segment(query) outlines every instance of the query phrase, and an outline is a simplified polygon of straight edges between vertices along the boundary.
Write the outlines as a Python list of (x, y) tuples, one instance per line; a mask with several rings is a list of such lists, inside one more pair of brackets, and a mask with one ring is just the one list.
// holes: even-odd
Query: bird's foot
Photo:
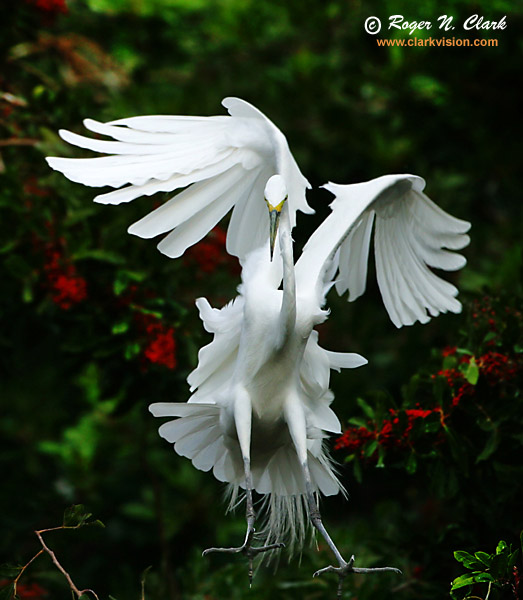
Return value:
[(211, 553), (225, 553), (232, 554), (241, 553), (248, 559), (249, 567), (248, 573), (250, 584), (252, 584), (253, 572), (253, 560), (257, 555), (265, 552), (283, 548), (286, 544), (280, 543), (269, 544), (265, 546), (257, 547), (252, 546), (252, 542), (254, 534), (254, 529), (249, 529), (247, 533), (245, 541), (243, 545), (239, 547), (221, 548), (214, 548), (216, 547), (209, 548), (203, 551), (202, 556), (205, 556)]
[(313, 574), (313, 578), (325, 573), (330, 572), (337, 573), (339, 580), (337, 594), (337, 598), (341, 599), (342, 596), (343, 584), (345, 577), (351, 573), (359, 573), (364, 574), (380, 572), (394, 572), (400, 574), (402, 573), (398, 568), (388, 567), (362, 568), (354, 567), (355, 558), (353, 555), (348, 562), (341, 562), (339, 567), (330, 566), (320, 569)]

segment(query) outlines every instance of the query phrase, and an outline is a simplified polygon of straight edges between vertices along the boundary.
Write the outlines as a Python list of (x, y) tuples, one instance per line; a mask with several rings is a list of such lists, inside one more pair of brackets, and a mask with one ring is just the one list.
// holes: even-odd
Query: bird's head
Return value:
[(268, 207), (270, 220), (270, 255), (272, 260), (273, 256), (275, 241), (278, 229), (279, 221), (282, 209), (288, 197), (287, 189), (283, 177), (279, 173), (269, 178), (265, 187), (264, 196)]

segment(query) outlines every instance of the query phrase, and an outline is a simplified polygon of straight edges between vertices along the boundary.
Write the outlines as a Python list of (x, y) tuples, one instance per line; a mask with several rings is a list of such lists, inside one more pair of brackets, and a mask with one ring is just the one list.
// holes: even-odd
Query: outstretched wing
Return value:
[(177, 116), (147, 116), (126, 118), (103, 124), (88, 118), (84, 122), (86, 129), (113, 140), (92, 139), (64, 130), (60, 130), (61, 137), (70, 144), (110, 156), (77, 159), (52, 157), (47, 159), (50, 166), (71, 180), (92, 187), (110, 186), (118, 189), (95, 196), (96, 203), (115, 204), (129, 202), (141, 196), (187, 188), (131, 226), (129, 232), (145, 239), (168, 233), (158, 246), (161, 252), (173, 258), (182, 255), (188, 247), (199, 241), (234, 207), (227, 238), (227, 251), (243, 259), (247, 252), (261, 245), (270, 234), (263, 195), (266, 181), (276, 173), (282, 174), (288, 186), (291, 221), (294, 227), (296, 211), (313, 212), (306, 202), (305, 189), (310, 186), (299, 170), (284, 136), (273, 123), (252, 105), (237, 98), (227, 98), (222, 102), (232, 116), (193, 117)]
[(437, 276), (429, 267), (451, 271), (461, 268), (467, 263), (463, 256), (449, 251), (463, 248), (470, 242), (466, 233), (470, 227), (469, 223), (453, 217), (434, 204), (423, 192), (425, 180), (413, 175), (389, 175), (363, 183), (351, 185), (327, 184), (323, 186), (337, 197), (331, 205), (332, 212), (309, 239), (296, 266), (297, 288), (303, 292), (313, 286), (322, 302), (326, 291), (334, 284), (339, 294), (349, 292), (349, 302), (354, 300), (365, 292), (371, 232), (375, 221), (374, 243), (377, 278), (384, 304), (393, 323), (398, 327), (419, 321), (425, 323), (442, 312), (460, 312), (461, 304), (455, 297), (459, 291), (453, 285)]

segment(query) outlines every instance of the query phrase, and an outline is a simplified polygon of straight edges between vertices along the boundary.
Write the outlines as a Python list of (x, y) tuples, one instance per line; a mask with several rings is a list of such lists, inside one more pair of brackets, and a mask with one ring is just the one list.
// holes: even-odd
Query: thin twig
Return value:
[(13, 596), (16, 597), (17, 593), (17, 588), (18, 582), (20, 578), (30, 564), (44, 552), (44, 549), (41, 549), (37, 554), (30, 559), (28, 563), (22, 567), (16, 578), (14, 579), (13, 584), (14, 587), (13, 592)]
[(0, 147), (17, 146), (34, 146), (40, 142), (40, 139), (26, 138), (19, 138), (13, 137), (6, 139), (0, 139)]
[(485, 600), (488, 600), (489, 596), (490, 598), (490, 594), (492, 587), (492, 582), (493, 581), (489, 582), (488, 587), (487, 596), (486, 594)]
[(92, 594), (96, 600), (100, 600), (97, 595), (92, 589), (87, 589), (79, 590), (76, 586), (67, 572), (62, 566), (58, 560), (55, 554), (46, 544), (43, 539), (42, 534), (48, 532), (67, 528), (62, 526), (63, 527), (58, 527), (36, 531), (35, 532), (43, 548), (48, 554), (55, 565), (62, 573), (66, 579), (71, 589), (78, 598), (79, 598), (86, 593)]

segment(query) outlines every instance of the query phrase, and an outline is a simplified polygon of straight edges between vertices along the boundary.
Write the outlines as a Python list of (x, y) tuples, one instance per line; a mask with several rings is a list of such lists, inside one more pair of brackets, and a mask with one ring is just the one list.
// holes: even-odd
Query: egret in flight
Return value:
[[(196, 300), (205, 329), (214, 335), (212, 342), (200, 350), (198, 366), (187, 378), (193, 395), (184, 403), (158, 402), (149, 407), (154, 416), (174, 418), (160, 426), (160, 435), (174, 445), (175, 452), (192, 460), (194, 466), (229, 484), (234, 505), (240, 493), (245, 494), (247, 530), (243, 545), (234, 548), (210, 548), (206, 552), (242, 553), (248, 558), (250, 579), (255, 555), (280, 548), (283, 540), (304, 544), (308, 522), (318, 531), (334, 554), (337, 566), (328, 566), (314, 573), (335, 572), (339, 578), (338, 594), (341, 598), (343, 580), (348, 574), (398, 570), (389, 567), (363, 568), (354, 566), (354, 557), (345, 560), (323, 524), (318, 504), (319, 495), (334, 495), (344, 490), (335, 474), (324, 441), (329, 433), (341, 433), (340, 423), (330, 405), (334, 397), (329, 389), (330, 371), (362, 366), (367, 360), (356, 354), (325, 351), (319, 344), (316, 326), (327, 319), (326, 295), (333, 286), (352, 301), (365, 291), (372, 229), (378, 283), (387, 312), (396, 327), (429, 320), (440, 313), (461, 311), (456, 288), (433, 272), (430, 267), (450, 271), (461, 268), (466, 260), (454, 251), (467, 245), (469, 224), (442, 211), (423, 192), (425, 180), (413, 175), (390, 175), (355, 185), (326, 184), (326, 188), (335, 196), (329, 216), (310, 237), (298, 261), (294, 261), (291, 233), (297, 208), (309, 212), (304, 195), (307, 184), (294, 162), (282, 134), (258, 111), (242, 101), (226, 100), (232, 117), (210, 117), (210, 122), (225, 126), (240, 118), (244, 138), (237, 137), (231, 154), (264, 156), (264, 167), (245, 161), (218, 175), (208, 169), (207, 138), (193, 138), (192, 122), (197, 133), (204, 127), (205, 120), (176, 117), (138, 117), (103, 126), (88, 124), (90, 129), (106, 133), (124, 142), (124, 125), (133, 132), (133, 168), (139, 173), (140, 157), (134, 145), (151, 140), (145, 128), (148, 119), (155, 120), (154, 135), (167, 134), (167, 127), (177, 127), (177, 135), (199, 140), (191, 156), (202, 154), (198, 169), (207, 172), (207, 179), (195, 183), (193, 163), (193, 185), (134, 226), (152, 235), (173, 229), (159, 247), (176, 257), (199, 238), (234, 204), (228, 235), (228, 244), (242, 260), (242, 281), (237, 298), (220, 310), (211, 308), (205, 299)], [(49, 163), (74, 180), (98, 186), (108, 182), (110, 163), (99, 177), (87, 161), (102, 161), (106, 159), (54, 159)], [(254, 491), (265, 497), (266, 518), (262, 546), (254, 546)], [(239, 167), (243, 178), (256, 181), (248, 193), (214, 184)], [(160, 185), (156, 178), (131, 181), (132, 168), (126, 167), (125, 178), (131, 199)], [(163, 163), (178, 188), (182, 179), (175, 158)], [(123, 146), (91, 146), (92, 150), (123, 152)], [(87, 148), (87, 141), (62, 132), (62, 137)], [(267, 130), (272, 132), (272, 158), (269, 153)], [(139, 228), (149, 219), (156, 224), (153, 229)], [(113, 157), (119, 165), (130, 158), (126, 155)], [(187, 225), (199, 233), (187, 237)], [(125, 181), (114, 176), (113, 185), (122, 185)], [(137, 136), (138, 124), (145, 135)], [(187, 200), (201, 198), (193, 205)], [(253, 147), (265, 148), (256, 154)], [(172, 134), (164, 143), (172, 144)]]

